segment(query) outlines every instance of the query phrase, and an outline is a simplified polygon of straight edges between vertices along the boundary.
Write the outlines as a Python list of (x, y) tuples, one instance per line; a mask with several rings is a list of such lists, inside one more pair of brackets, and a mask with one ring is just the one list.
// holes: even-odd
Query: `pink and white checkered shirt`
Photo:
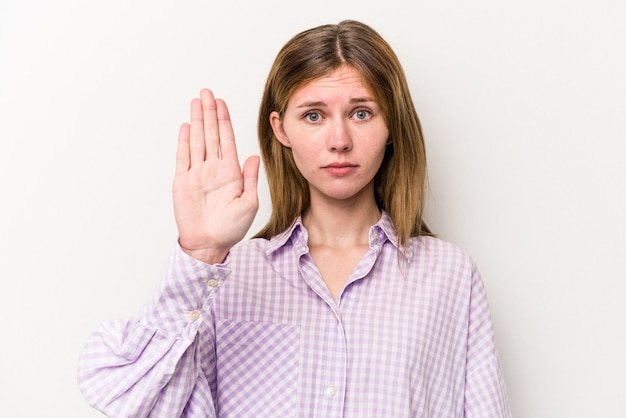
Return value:
[(103, 323), (89, 339), (79, 361), (78, 383), (88, 403), (112, 417), (443, 417), (510, 417), (507, 395), (497, 355), (485, 290), (474, 263), (464, 252), (446, 242), (432, 237), (412, 238), (406, 249), (398, 248), (395, 230), (387, 213), (369, 231), (370, 248), (351, 275), (337, 300), (332, 298), (307, 249), (307, 231), (298, 219), (292, 228), (270, 240), (252, 239), (236, 246), (222, 265), (206, 265), (188, 256), (177, 247), (158, 289), (139, 317)]

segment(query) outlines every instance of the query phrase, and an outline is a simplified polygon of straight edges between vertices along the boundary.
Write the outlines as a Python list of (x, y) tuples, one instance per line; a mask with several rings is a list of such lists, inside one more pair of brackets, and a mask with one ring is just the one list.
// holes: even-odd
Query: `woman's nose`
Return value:
[(334, 124), (329, 134), (328, 140), (328, 146), (329, 150), (343, 152), (348, 151), (352, 149), (352, 141), (351, 136), (345, 121), (341, 121)]

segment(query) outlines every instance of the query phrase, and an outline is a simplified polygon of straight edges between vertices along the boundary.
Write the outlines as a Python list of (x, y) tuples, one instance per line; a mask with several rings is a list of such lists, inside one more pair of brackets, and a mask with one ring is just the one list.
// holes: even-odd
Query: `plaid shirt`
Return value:
[(113, 417), (390, 417), (501, 418), (510, 416), (506, 389), (497, 355), (485, 290), (473, 261), (460, 249), (435, 237), (412, 238), (406, 248), (398, 248), (396, 232), (386, 213), (369, 231), (370, 248), (355, 268), (337, 299), (332, 298), (307, 249), (307, 232), (299, 218), (290, 229), (270, 240), (252, 239), (233, 248), (223, 264), (207, 265), (189, 257), (177, 246), (157, 291), (138, 317), (102, 323), (88, 341), (79, 361), (79, 385), (89, 404)]

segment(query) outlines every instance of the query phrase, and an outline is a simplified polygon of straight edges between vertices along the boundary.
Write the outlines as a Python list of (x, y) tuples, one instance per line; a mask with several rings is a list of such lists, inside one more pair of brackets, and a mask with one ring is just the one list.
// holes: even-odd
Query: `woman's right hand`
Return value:
[(200, 93), (200, 98), (192, 99), (190, 123), (184, 123), (180, 128), (176, 158), (176, 171), (173, 184), (174, 211), (179, 234), (179, 243), (185, 252), (198, 260), (211, 264), (221, 263), (232, 247), (242, 240), (250, 227), (258, 209), (257, 181), (260, 161), (258, 156), (250, 156), (241, 170), (238, 158), (233, 129), (227, 107), (224, 101), (215, 98), (210, 90), (204, 88)]

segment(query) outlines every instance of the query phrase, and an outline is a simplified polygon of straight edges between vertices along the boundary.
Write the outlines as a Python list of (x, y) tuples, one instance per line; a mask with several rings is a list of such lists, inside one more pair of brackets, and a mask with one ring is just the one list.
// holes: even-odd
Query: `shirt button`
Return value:
[(326, 389), (326, 395), (331, 397), (335, 395), (337, 393), (337, 389), (333, 386), (331, 386)]
[(206, 280), (207, 287), (208, 286), (214, 288), (218, 286), (219, 285), (219, 281), (217, 279), (213, 278)]
[(374, 241), (378, 240), (379, 236), (378, 232), (374, 231), (372, 234), (372, 238)]
[(190, 312), (189, 313), (189, 318), (193, 321), (198, 320), (200, 316), (200, 312), (198, 310), (194, 310)]

